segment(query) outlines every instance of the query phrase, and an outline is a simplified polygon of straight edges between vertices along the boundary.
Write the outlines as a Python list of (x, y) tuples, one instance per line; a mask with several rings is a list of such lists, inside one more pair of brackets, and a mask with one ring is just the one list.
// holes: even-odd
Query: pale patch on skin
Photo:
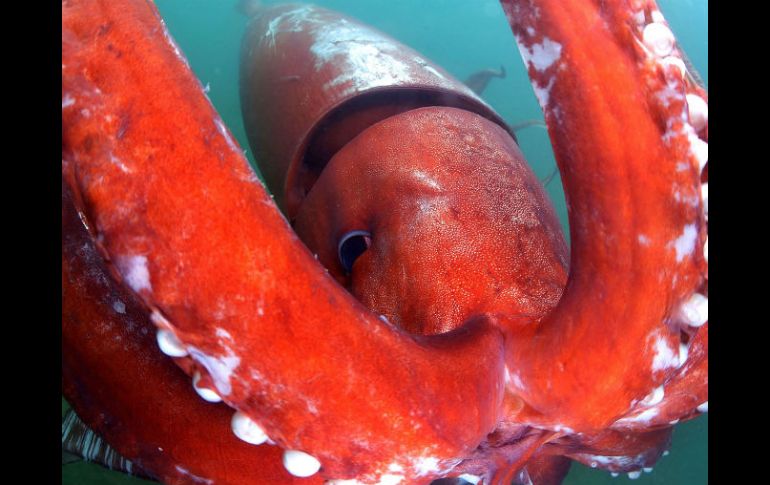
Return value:
[(417, 463), (415, 465), (419, 475), (425, 475), (439, 470), (439, 460), (434, 457), (423, 457), (418, 459)]
[(65, 94), (62, 99), (62, 109), (66, 108), (75, 104), (75, 98), (68, 94)]
[(112, 154), (110, 154), (110, 162), (119, 168), (122, 172), (126, 173), (130, 173), (132, 171), (117, 157), (116, 157)]
[(320, 27), (317, 31), (316, 40), (310, 50), (316, 56), (315, 69), (319, 70), (329, 63), (342, 64), (346, 66), (339, 76), (326, 84), (324, 88), (332, 88), (343, 85), (349, 85), (349, 89), (354, 92), (373, 87), (406, 83), (412, 78), (410, 66), (398, 58), (399, 53), (394, 44), (387, 38), (349, 23), (343, 19), (337, 23)]
[(213, 484), (214, 482), (213, 480), (198, 476), (190, 472), (185, 468), (179, 465), (176, 465), (175, 468), (178, 472), (184, 475), (194, 482), (197, 483)]
[(120, 314), (125, 314), (126, 312), (126, 308), (125, 304), (121, 301), (117, 300), (113, 302), (112, 306), (113, 310)]
[(422, 198), (417, 201), (417, 205), (421, 213), (425, 215), (435, 214), (439, 214), (443, 212), (441, 209), (443, 206), (443, 200), (432, 198)]
[(337, 73), (336, 77), (325, 82), (322, 89), (336, 91), (335, 96), (346, 96), (373, 88), (390, 86), (409, 85), (418, 78), (438, 87), (463, 90), (463, 94), (485, 103), (468, 88), (458, 86), (417, 54), (405, 59), (403, 48), (389, 37), (369, 28), (358, 25), (343, 18), (330, 21), (321, 9), (305, 6), (281, 14), (269, 23), (261, 42), (272, 48), (276, 48), (276, 34), (283, 32), (306, 32), (315, 39), (310, 49), (315, 58), (314, 69), (318, 71), (333, 65), (332, 72)]
[(685, 257), (693, 254), (698, 234), (695, 224), (689, 224), (684, 227), (681, 235), (669, 244), (669, 246), (673, 247), (676, 253), (676, 260), (678, 263), (683, 261)]
[(416, 465), (419, 477), (423, 473), (435, 473), (439, 476), (443, 476), (447, 474), (459, 464), (463, 461), (459, 459), (441, 460), (438, 458), (427, 456), (419, 458)]
[(392, 474), (383, 474), (380, 478), (378, 485), (396, 485), (402, 483), (404, 479), (404, 475)]
[(616, 424), (641, 423), (647, 423), (657, 416), (659, 413), (659, 409), (656, 407), (652, 407), (632, 416), (623, 418), (616, 421)]
[(221, 119), (222, 118), (216, 117), (214, 121), (219, 132), (224, 138), (230, 148), (235, 152), (240, 153), (240, 150), (231, 136)]
[(643, 234), (639, 234), (638, 236), (638, 240), (639, 244), (644, 246), (648, 246), (652, 243), (649, 237)]
[(338, 22), (329, 24), (317, 29), (315, 42), (310, 48), (316, 59), (315, 69), (319, 70), (328, 63), (336, 60), (340, 56), (345, 56), (350, 44), (374, 47), (380, 46), (383, 50), (397, 51), (389, 39), (372, 31), (353, 24), (341, 18)]
[(189, 63), (186, 58), (182, 53), (179, 48), (176, 42), (170, 34), (163, 19), (160, 20), (164, 36), (167, 42), (172, 48), (176, 56), (189, 68)]
[(219, 338), (224, 339), (231, 343), (234, 342), (234, 341), (230, 333), (226, 330), (222, 328), (217, 328), (215, 332), (215, 333)]
[(313, 21), (319, 21), (311, 17), (317, 12), (310, 6), (301, 6), (303, 7), (288, 11), (278, 16), (269, 22), (263, 38), (263, 42), (267, 42), (269, 46), (275, 48), (275, 35), (281, 32), (297, 32), (302, 30), (302, 22)]
[(539, 72), (543, 72), (556, 63), (561, 58), (562, 45), (545, 37), (542, 43), (531, 44), (531, 48), (527, 48), (523, 43), (520, 43), (520, 50), (525, 63), (530, 64)]
[(652, 371), (656, 372), (664, 370), (668, 368), (679, 366), (679, 352), (671, 348), (665, 338), (659, 336), (656, 340), (654, 346), (654, 354), (652, 364)]
[[(662, 141), (669, 144), (676, 138), (681, 136), (688, 137), (691, 132), (694, 132), (692, 127), (686, 122), (685, 113), (684, 108), (678, 116), (672, 116), (666, 120), (666, 132), (661, 137)], [(683, 120), (685, 121), (679, 122)]]
[(147, 264), (147, 257), (143, 255), (132, 255), (128, 256), (121, 256), (116, 258), (116, 264), (124, 278), (125, 281), (133, 291), (138, 293), (142, 290), (152, 291), (149, 272)]
[(674, 189), (673, 196), (676, 201), (683, 203), (688, 204), (696, 208), (701, 200), (697, 194), (693, 194), (689, 196), (683, 195), (681, 191), (678, 186), (674, 185)]
[(229, 395), (232, 391), (230, 379), (234, 371), (240, 364), (240, 357), (233, 355), (231, 351), (229, 355), (217, 357), (210, 356), (195, 347), (188, 347), (189, 353), (194, 360), (206, 368), (216, 387), (220, 395), (225, 396)]
[[(413, 55), (407, 59), (401, 46), (385, 35), (378, 32), (342, 19), (332, 22), (318, 22), (309, 15), (303, 20), (314, 24), (304, 26), (313, 34), (314, 42), (310, 49), (315, 58), (315, 68), (318, 72), (331, 64), (338, 76), (324, 84), (323, 88), (340, 90), (339, 96), (344, 96), (372, 88), (410, 84), (416, 79), (427, 79), (427, 83), (442, 87), (455, 88), (454, 83), (420, 56)], [(467, 87), (464, 94), (484, 102)]]
[[(562, 45), (556, 42), (546, 38), (540, 43), (532, 44), (530, 48), (526, 45), (525, 40), (519, 36), (515, 36), (518, 49), (523, 60), (528, 69), (530, 65), (537, 71), (542, 73), (558, 62), (561, 56)], [(544, 86), (531, 77), (531, 82), (535, 95), (542, 110), (545, 112), (549, 102), (550, 96), (550, 92), (555, 82), (555, 78), (551, 77)]]
[(506, 383), (510, 384), (517, 390), (524, 390), (525, 386), (518, 372), (514, 372), (506, 374)]
[(657, 404), (661, 402), (665, 395), (664, 386), (660, 386), (655, 389), (639, 403), (645, 406), (652, 406)]
[(684, 94), (678, 87), (668, 83), (665, 87), (658, 91), (655, 95), (664, 107), (669, 107), (672, 103), (677, 102), (684, 102), (685, 98)]
[[(670, 145), (678, 138), (683, 138), (687, 141), (688, 147), (688, 153), (691, 158), (695, 160), (701, 170), (705, 166), (708, 160), (708, 143), (700, 139), (692, 125), (688, 121), (689, 115), (686, 103), (682, 101), (682, 108), (679, 115), (672, 115), (666, 122), (666, 131), (661, 138), (664, 142)], [(689, 159), (687, 162), (681, 161), (676, 165), (679, 170), (681, 162), (685, 164), (689, 170), (690, 163)]]
[(555, 79), (551, 78), (548, 83), (545, 87), (541, 87), (535, 82), (532, 83), (533, 89), (539, 104), (544, 112), (548, 105), (550, 97), (550, 91), (555, 83)]
[(426, 64), (422, 67), (426, 70), (430, 72), (434, 75), (443, 79), (446, 79), (446, 77), (434, 68), (431, 66)]

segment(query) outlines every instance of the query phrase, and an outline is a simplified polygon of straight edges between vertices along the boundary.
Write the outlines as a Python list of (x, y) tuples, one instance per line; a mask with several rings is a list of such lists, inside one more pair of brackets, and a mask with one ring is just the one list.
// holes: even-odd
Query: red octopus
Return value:
[(211, 105), (151, 1), (62, 0), (62, 189), (63, 389), (81, 418), (135, 465), (165, 483), (427, 483), (443, 477), (486, 483), (559, 484), (573, 460), (614, 472), (636, 474), (653, 464), (667, 448), (673, 423), (707, 411), (708, 342), (707, 209), (708, 115), (706, 91), (692, 80), (666, 22), (652, 0), (501, 0), (546, 119), (565, 189), (572, 237), (569, 253), (551, 205), (502, 119), (473, 93), (417, 53), (354, 20), (309, 5), (265, 9), (251, 22), (242, 51), (242, 105), (250, 142), (284, 217)]

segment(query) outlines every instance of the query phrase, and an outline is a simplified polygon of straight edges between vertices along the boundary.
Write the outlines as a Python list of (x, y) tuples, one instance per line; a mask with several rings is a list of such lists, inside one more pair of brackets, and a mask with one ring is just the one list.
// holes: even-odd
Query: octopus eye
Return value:
[(365, 252), (371, 246), (371, 233), (361, 230), (355, 230), (347, 233), (341, 238), (338, 247), (338, 258), (346, 273), (350, 274), (353, 264), (359, 256)]

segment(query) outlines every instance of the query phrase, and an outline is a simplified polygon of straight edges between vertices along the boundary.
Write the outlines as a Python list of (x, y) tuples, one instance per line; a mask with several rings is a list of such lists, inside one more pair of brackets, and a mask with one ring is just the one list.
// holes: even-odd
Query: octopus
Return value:
[(291, 484), (561, 483), (573, 461), (633, 478), (650, 469), (669, 447), (673, 426), (708, 411), (708, 100), (654, 0), (500, 0), (544, 116), (565, 191), (570, 233), (569, 248), (548, 196), (519, 149), (515, 133), (484, 99), (417, 51), (350, 17), (304, 3), (254, 8), (242, 43), (240, 90), (244, 124), (262, 180), (218, 114), (152, 2), (145, 0), (62, 0), (62, 380), (64, 394), (84, 423), (134, 467), (162, 483)]

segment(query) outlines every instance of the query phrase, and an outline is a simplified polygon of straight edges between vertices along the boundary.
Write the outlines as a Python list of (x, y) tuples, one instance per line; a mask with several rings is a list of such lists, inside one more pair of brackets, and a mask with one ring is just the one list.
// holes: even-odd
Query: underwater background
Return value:
[[(512, 126), (531, 120), (543, 119), (509, 26), (498, 0), (316, 0), (311, 3), (350, 15), (392, 36), (441, 66), (461, 81), (480, 69), (505, 67), (505, 79), (493, 79), (481, 96)], [(209, 98), (253, 165), (255, 161), (249, 148), (241, 116), (238, 86), (240, 43), (247, 20), (236, 8), (236, 0), (154, 0), (168, 28), (208, 93)], [(655, 484), (695, 485), (708, 483), (708, 414), (676, 426), (669, 455), (660, 459), (652, 472), (632, 481), (623, 474), (614, 479), (608, 472), (592, 469), (574, 462), (564, 485), (633, 483), (638, 485)], [(658, 0), (658, 4), (674, 32), (680, 45), (704, 82), (708, 87), (708, 0)], [(517, 131), (518, 141), (530, 165), (541, 180), (546, 180), (556, 167), (546, 129), (535, 125)], [(62, 466), (62, 485), (131, 484), (152, 483), (83, 462), (75, 462)], [(546, 187), (567, 235), (567, 212), (558, 174)], [(274, 0), (261, 2), (264, 6), (288, 2)], [(62, 399), (62, 417), (68, 407)]]

